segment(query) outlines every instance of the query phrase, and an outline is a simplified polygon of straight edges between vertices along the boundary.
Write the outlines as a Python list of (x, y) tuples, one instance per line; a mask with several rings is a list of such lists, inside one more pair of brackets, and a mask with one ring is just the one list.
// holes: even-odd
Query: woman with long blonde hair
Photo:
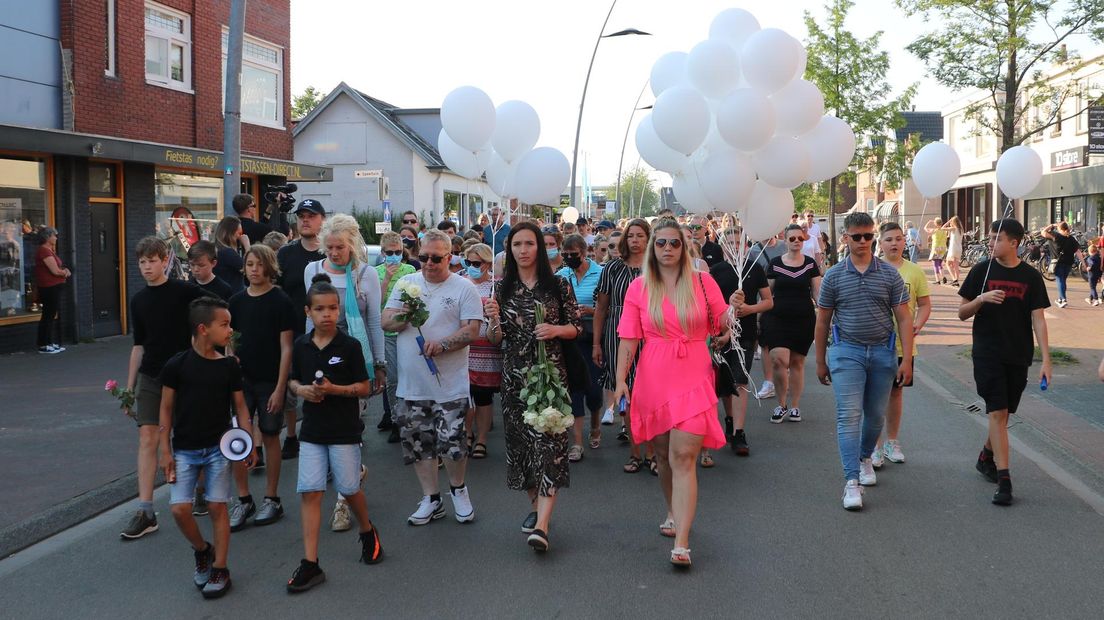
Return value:
[(963, 230), (958, 216), (952, 216), (941, 228), (949, 232), (949, 236), (947, 256), (946, 262), (952, 279), (951, 285), (959, 286), (960, 266), (963, 249)]
[[(660, 526), (661, 535), (675, 539), (670, 555), (672, 565), (690, 567), (689, 535), (696, 508), (697, 496), (696, 461), (702, 448), (722, 448), (727, 441), (716, 414), (715, 378), (706, 338), (727, 329), (728, 304), (710, 274), (694, 271), (687, 238), (674, 220), (658, 220), (645, 253), (642, 275), (629, 285), (618, 329), (621, 341), (617, 356), (615, 402), (624, 399), (631, 408), (630, 421), (634, 440), (654, 442), (660, 481), (668, 509), (665, 521)], [(633, 390), (629, 390), (626, 378), (639, 348), (640, 353)], [(679, 381), (670, 381), (671, 368), (679, 368)]]

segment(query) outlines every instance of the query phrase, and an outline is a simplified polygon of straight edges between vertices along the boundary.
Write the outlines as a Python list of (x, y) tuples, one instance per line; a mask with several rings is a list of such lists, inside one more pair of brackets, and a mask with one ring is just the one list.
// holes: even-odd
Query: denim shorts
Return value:
[(300, 441), (299, 463), (296, 493), (321, 492), (326, 491), (327, 472), (332, 470), (334, 485), (337, 491), (346, 496), (354, 495), (360, 490), (361, 444), (336, 444), (326, 445)]
[(230, 461), (223, 456), (218, 446), (213, 446), (208, 448), (189, 450), (175, 450), (173, 455), (176, 469), (176, 481), (170, 485), (170, 504), (192, 503), (197, 482), (200, 472), (204, 472), (205, 499), (210, 503), (226, 503), (230, 501), (231, 489)]

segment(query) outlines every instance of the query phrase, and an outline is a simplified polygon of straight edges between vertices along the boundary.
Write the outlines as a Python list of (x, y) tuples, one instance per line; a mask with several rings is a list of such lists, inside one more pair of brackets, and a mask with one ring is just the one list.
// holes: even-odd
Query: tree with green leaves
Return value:
[(988, 94), (985, 98), (967, 107), (965, 117), (975, 122), (979, 131), (990, 131), (997, 137), (1000, 153), (1083, 111), (1077, 110), (1063, 118), (1064, 103), (1079, 93), (1079, 83), (1074, 80), (1051, 82), (1051, 75), (1079, 69), (1083, 64), (1077, 53), (1066, 46), (1072, 37), (1085, 34), (1097, 41), (1104, 40), (1104, 0), (897, 0), (897, 4), (911, 15), (922, 14), (927, 21), (940, 24), (939, 28), (918, 38), (906, 48), (923, 61), (937, 81), (955, 90), (978, 88)]
[(302, 94), (293, 96), (292, 103), (292, 117), (297, 120), (303, 118), (321, 102), (323, 98), (322, 94), (312, 86), (308, 86)]
[[(825, 5), (825, 20), (822, 26), (808, 10), (803, 15), (808, 35), (805, 42), (808, 58), (805, 79), (817, 85), (825, 97), (825, 110), (849, 124), (858, 139), (854, 163), (858, 167), (874, 167), (875, 176), (883, 175), (887, 171), (882, 167), (888, 159), (887, 152), (893, 152), (888, 137), (890, 130), (905, 126), (900, 111), (906, 109), (918, 86), (913, 84), (897, 97), (891, 97), (892, 89), (887, 78), (890, 66), (888, 53), (880, 48), (883, 32), (879, 31), (865, 39), (858, 38), (846, 28), (847, 15), (855, 3), (851, 0), (830, 0)], [(829, 213), (838, 211), (837, 178), (829, 180), (827, 203), (832, 206)], [(835, 218), (829, 216), (829, 238), (836, 240)], [(847, 171), (844, 175), (853, 183), (854, 171)]]
[(615, 199), (620, 195), (620, 200), (617, 205), (617, 213), (623, 217), (640, 215), (645, 216), (655, 215), (658, 211), (659, 197), (655, 189), (654, 184), (645, 168), (638, 166), (622, 174), (619, 191), (617, 185), (611, 186), (607, 194), (607, 199)]

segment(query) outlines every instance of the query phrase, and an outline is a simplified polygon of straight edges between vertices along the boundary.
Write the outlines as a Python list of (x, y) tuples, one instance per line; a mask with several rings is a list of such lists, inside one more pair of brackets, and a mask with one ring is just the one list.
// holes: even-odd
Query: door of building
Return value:
[(91, 265), (93, 300), (93, 335), (98, 338), (122, 333), (121, 309), (119, 238), (119, 205), (112, 203), (90, 203), (91, 219), (92, 248)]

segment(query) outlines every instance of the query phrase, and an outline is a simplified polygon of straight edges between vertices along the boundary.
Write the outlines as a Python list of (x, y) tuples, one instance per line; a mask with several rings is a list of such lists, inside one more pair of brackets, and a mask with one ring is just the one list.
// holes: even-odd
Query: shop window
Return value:
[(89, 196), (92, 198), (118, 198), (117, 181), (116, 177), (117, 173), (117, 167), (113, 164), (107, 164), (91, 163), (89, 166)]
[(191, 90), (191, 27), (189, 15), (147, 1), (145, 8), (145, 71), (147, 82), (181, 90)]
[(446, 191), (444, 193), (443, 199), (444, 210), (443, 219), (456, 219), (461, 210), (461, 206), (462, 194), (456, 192)]
[(201, 239), (214, 241), (214, 230), (223, 213), (221, 178), (181, 174), (158, 171), (155, 175), (155, 234), (168, 241), (180, 265), (181, 275), (186, 272), (186, 255), (191, 246)]
[(0, 158), (0, 319), (36, 314), (39, 310), (35, 295), (34, 272), (36, 254), (43, 241), (40, 234), (42, 228), (48, 225), (48, 196), (46, 180), (46, 165), (43, 161), (28, 159)]
[[(282, 128), (283, 100), (283, 78), (282, 49), (276, 46), (246, 35), (243, 42), (241, 81), (241, 112), (243, 121)], [(228, 44), (228, 32), (224, 30), (222, 34), (222, 64), (223, 86), (225, 92), (226, 59)]]

